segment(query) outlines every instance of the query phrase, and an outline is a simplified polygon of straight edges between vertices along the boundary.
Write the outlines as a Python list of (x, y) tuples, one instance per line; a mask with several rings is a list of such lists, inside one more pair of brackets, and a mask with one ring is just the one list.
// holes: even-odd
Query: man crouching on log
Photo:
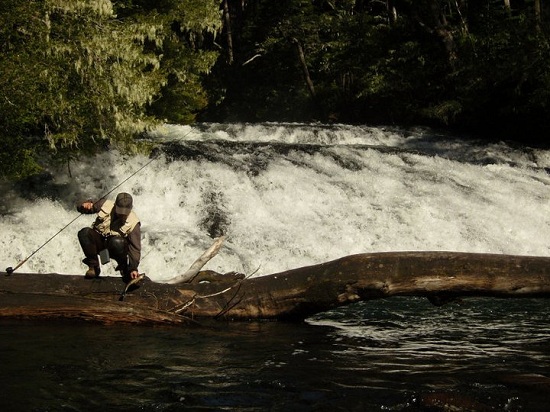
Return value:
[[(76, 207), (79, 212), (85, 214), (93, 214), (97, 213), (97, 217), (92, 226), (81, 229), (78, 233), (79, 242), (86, 257), (83, 262), (89, 266), (85, 274), (86, 278), (90, 279), (98, 277), (100, 273), (98, 254), (102, 255), (102, 263), (107, 263), (110, 256), (119, 264), (115, 270), (120, 271), (124, 282), (127, 283), (139, 276), (138, 270), (141, 254), (141, 235), (139, 219), (133, 210), (133, 200), (131, 195), (127, 193), (118, 193), (115, 202), (103, 198), (97, 201), (87, 200)], [(105, 250), (109, 252), (104, 259)]]

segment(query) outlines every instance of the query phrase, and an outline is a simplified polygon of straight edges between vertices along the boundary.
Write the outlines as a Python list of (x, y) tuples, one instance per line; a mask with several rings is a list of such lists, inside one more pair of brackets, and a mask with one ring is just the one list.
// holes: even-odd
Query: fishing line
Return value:
[[(72, 220), (51, 237), (44, 243), (26, 258), (18, 263), (14, 268), (10, 267), (6, 268), (6, 276), (10, 275), (19, 268), (25, 263), (34, 255), (51, 241), (84, 214), (81, 213)], [(94, 204), (103, 199), (114, 191), (126, 182), (144, 169), (155, 160), (156, 160), (158, 156), (153, 155), (151, 159), (144, 165), (106, 193), (102, 196)], [(183, 139), (193, 131), (193, 127), (181, 138)]]
[[(69, 226), (82, 216), (83, 214), (81, 213), (73, 219), (62, 228), (39, 247), (26, 258), (18, 263), (14, 268), (10, 267), (6, 268), (6, 276), (10, 275), (24, 264), (41, 249), (62, 232)], [(114, 187), (108, 192), (101, 196), (99, 200), (95, 202), (94, 205), (100, 200), (103, 199), (114, 191), (126, 182), (148, 166), (157, 158), (153, 157), (144, 165), (136, 171), (130, 175), (120, 183)]]

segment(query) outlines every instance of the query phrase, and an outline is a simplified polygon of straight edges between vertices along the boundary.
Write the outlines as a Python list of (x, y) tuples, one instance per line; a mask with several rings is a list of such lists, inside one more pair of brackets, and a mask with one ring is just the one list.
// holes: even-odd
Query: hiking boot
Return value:
[(99, 277), (100, 271), (100, 267), (98, 266), (89, 266), (89, 267), (84, 276), (85, 276), (86, 279), (91, 279)]

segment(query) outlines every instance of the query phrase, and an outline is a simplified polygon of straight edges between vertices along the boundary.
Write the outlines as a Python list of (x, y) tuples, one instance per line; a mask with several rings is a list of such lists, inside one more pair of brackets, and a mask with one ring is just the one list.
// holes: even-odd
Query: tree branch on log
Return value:
[(225, 239), (225, 235), (215, 239), (214, 243), (194, 262), (186, 272), (171, 279), (165, 282), (171, 284), (176, 284), (180, 283), (191, 282), (200, 271), (205, 264), (217, 254), (223, 243)]

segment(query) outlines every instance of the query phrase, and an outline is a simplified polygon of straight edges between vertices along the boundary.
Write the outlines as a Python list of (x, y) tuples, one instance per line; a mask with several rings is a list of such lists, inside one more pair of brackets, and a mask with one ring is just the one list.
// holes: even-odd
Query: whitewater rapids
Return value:
[[(429, 130), (337, 125), (264, 123), (260, 124), (200, 124), (192, 126), (163, 125), (147, 138), (158, 146), (152, 157), (142, 155), (123, 155), (114, 150), (71, 163), (69, 173), (66, 167), (51, 171), (47, 176), (5, 189), (0, 205), (1, 267), (14, 266), (54, 237), (17, 271), (79, 274), (85, 271), (76, 235), (79, 229), (92, 223), (94, 216), (79, 216), (74, 207), (77, 201), (101, 196), (120, 185), (109, 197), (123, 191), (133, 194), (135, 209), (142, 222), (142, 262), (139, 269), (155, 281), (163, 281), (184, 272), (212, 242), (212, 238), (222, 234), (227, 236), (224, 246), (205, 268), (220, 272), (237, 271), (257, 276), (322, 262), (357, 253), (391, 251), (457, 251), (549, 256), (550, 252), (550, 230), (548, 199), (550, 160), (550, 150), (511, 146), (503, 142), (490, 143), (441, 135)], [(102, 267), (102, 274), (115, 275), (113, 264)], [(73, 223), (56, 235), (66, 225), (74, 219)]]

